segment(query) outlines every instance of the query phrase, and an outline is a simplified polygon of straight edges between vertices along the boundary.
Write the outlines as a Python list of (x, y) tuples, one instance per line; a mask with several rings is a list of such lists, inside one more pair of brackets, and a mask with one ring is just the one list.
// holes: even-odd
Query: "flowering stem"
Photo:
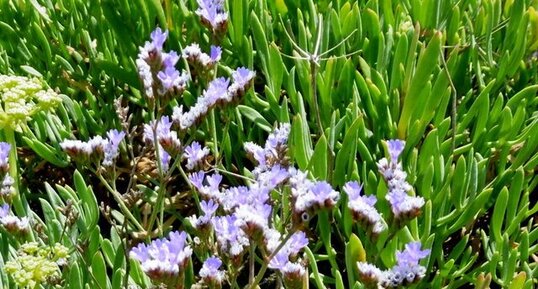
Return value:
[(254, 244), (250, 246), (249, 266), (249, 284), (251, 284), (254, 278), (255, 270), (255, 249), (256, 245)]
[(21, 193), (19, 190), (18, 162), (17, 159), (17, 149), (16, 142), (13, 129), (8, 127), (4, 129), (6, 141), (10, 144), (11, 148), (9, 152), (9, 174), (14, 180), (13, 186), (15, 191), (15, 196), (13, 200), (13, 204), (16, 213), (20, 216), (26, 216), (27, 214), (25, 209), (22, 203)]
[(132, 214), (129, 209), (125, 204), (121, 196), (117, 191), (112, 188), (100, 173), (98, 173), (92, 169), (95, 175), (97, 175), (100, 180), (110, 193), (111, 193), (118, 204), (123, 213), (137, 228), (143, 232), (145, 232), (145, 230), (141, 224), (138, 221)]
[(210, 121), (210, 128), (213, 141), (213, 148), (215, 160), (215, 162), (218, 162), (219, 155), (218, 146), (217, 134), (216, 130), (215, 109), (211, 110), (209, 115)]
[(273, 251), (262, 265), (253, 283), (248, 282), (250, 284), (248, 288), (249, 289), (253, 289), (256, 287), (263, 277), (267, 269), (270, 262), (282, 248), (292, 236), (294, 234), (295, 230), (291, 230), (288, 234), (281, 242), (275, 250)]

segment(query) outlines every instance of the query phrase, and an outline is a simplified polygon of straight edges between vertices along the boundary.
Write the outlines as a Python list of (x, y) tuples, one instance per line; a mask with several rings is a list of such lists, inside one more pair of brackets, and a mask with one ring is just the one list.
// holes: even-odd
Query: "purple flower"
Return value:
[(113, 162), (117, 157), (119, 154), (119, 145), (125, 136), (125, 132), (121, 132), (115, 129), (114, 129), (107, 132), (107, 137), (106, 144), (104, 148), (104, 155), (103, 166), (107, 167), (112, 166)]
[(204, 24), (210, 28), (215, 32), (219, 31), (223, 31), (226, 27), (228, 16), (226, 12), (224, 12), (223, 5), (224, 0), (197, 0), (199, 7), (196, 11), (196, 14), (200, 16)]
[(201, 269), (199, 273), (200, 277), (204, 280), (205, 283), (209, 283), (210, 284), (214, 282), (215, 282), (219, 284), (223, 281), (224, 277), (224, 271), (219, 270), (219, 269), (222, 264), (222, 262), (218, 257), (214, 256), (205, 260)]
[(170, 277), (177, 276), (184, 270), (192, 253), (192, 249), (188, 246), (186, 246), (186, 233), (176, 231), (170, 233), (168, 238), (154, 240), (148, 245), (142, 243), (135, 247), (130, 252), (130, 257), (137, 260), (141, 263), (143, 271), (151, 278), (157, 280), (162, 280)]
[(0, 142), (0, 175), (3, 173), (7, 173), (9, 169), (9, 154), (11, 147), (9, 143), (4, 142)]
[(162, 54), (162, 59), (163, 57), (162, 63), (165, 69), (166, 68), (174, 68), (180, 57), (179, 56), (176, 52), (172, 50), (171, 52), (165, 53)]
[(362, 187), (359, 183), (355, 182), (349, 182), (344, 185), (344, 190), (348, 195), (349, 199), (348, 201), (348, 205), (353, 215), (354, 220), (360, 223), (366, 227), (371, 232), (376, 235), (382, 232), (386, 227), (383, 221), (381, 216), (374, 206), (377, 200), (375, 196), (362, 196), (361, 193)]
[[(220, 182), (222, 181), (222, 177), (219, 173), (215, 174), (206, 176), (204, 172), (201, 171), (197, 173), (190, 174), (189, 178), (191, 182), (204, 198), (209, 199), (213, 199), (218, 200), (221, 194), (219, 188)], [(204, 185), (204, 179), (207, 184), (209, 185)]]
[(202, 148), (200, 144), (199, 143), (195, 141), (195, 142), (191, 143), (191, 145), (186, 147), (184, 151), (183, 157), (187, 159), (187, 163), (186, 165), (187, 169), (192, 170), (195, 168), (200, 166), (203, 162), (210, 152), (208, 148), (206, 147)]
[(203, 96), (206, 101), (206, 103), (212, 105), (220, 101), (226, 101), (229, 99), (227, 90), (229, 85), (229, 79), (222, 77), (215, 79), (209, 83), (208, 89), (204, 91)]
[(0, 224), (3, 225), (6, 230), (13, 233), (25, 232), (29, 230), (29, 221), (27, 217), (19, 218), (15, 216), (10, 214), (10, 208), (8, 204), (3, 204), (0, 208)]
[(244, 95), (245, 91), (249, 89), (252, 83), (252, 80), (255, 76), (255, 72), (243, 67), (236, 69), (232, 74), (233, 83), (229, 88), (229, 93), (232, 97), (232, 98), (236, 99)]
[(425, 258), (430, 254), (431, 250), (427, 249), (425, 250), (421, 250), (421, 242), (411, 242), (405, 245), (405, 250), (396, 252), (397, 261), (398, 265), (404, 266), (405, 265), (417, 265), (421, 259)]
[(152, 38), (152, 43), (155, 48), (161, 50), (162, 50), (164, 42), (165, 42), (168, 36), (168, 31), (162, 31), (161, 28), (157, 27), (150, 35), (151, 40)]
[(207, 202), (203, 200), (200, 204), (202, 210), (204, 214), (204, 215), (211, 216), (215, 213), (219, 205), (215, 202), (212, 200), (207, 201)]
[(170, 130), (173, 124), (168, 116), (162, 116), (158, 122), (153, 121), (148, 124), (144, 124), (144, 140), (148, 145), (154, 145), (155, 139), (154, 129), (156, 133), (156, 140), (160, 146), (159, 149), (161, 151), (165, 151), (169, 154), (169, 158), (171, 153), (174, 155), (178, 153), (181, 147), (181, 144), (177, 136), (177, 132)]
[(10, 209), (9, 205), (5, 203), (1, 206), (0, 207), (0, 218), (2, 218), (8, 215), (9, 215)]
[(169, 91), (175, 91), (181, 93), (186, 89), (186, 85), (189, 79), (188, 73), (184, 72), (181, 74), (173, 67), (167, 67), (162, 71), (157, 74), (157, 78), (160, 80), (162, 87), (161, 94), (164, 94)]
[(195, 188), (199, 190), (202, 190), (203, 186), (203, 181), (205, 177), (205, 173), (203, 171), (199, 171), (199, 172), (189, 174), (189, 179)]
[(237, 224), (237, 218), (231, 214), (227, 216), (219, 217), (215, 217), (213, 220), (213, 225), (218, 243), (221, 251), (232, 257), (240, 255), (243, 251), (245, 247), (249, 246), (249, 240), (241, 228)]
[(210, 48), (210, 58), (214, 63), (219, 61), (221, 58), (222, 50), (220, 46), (213, 46), (213, 44)]
[(14, 193), (15, 193), (13, 186), (14, 182), (14, 180), (11, 176), (7, 175), (5, 175), (1, 184), (0, 185), (0, 197), (8, 197), (8, 199)]
[(159, 148), (160, 158), (160, 163), (163, 173), (166, 173), (170, 168), (170, 164), (171, 158), (169, 153), (161, 147)]
[(256, 203), (252, 204), (248, 204), (240, 205), (236, 208), (235, 215), (237, 219), (237, 223), (243, 230), (247, 235), (253, 238), (259, 233), (263, 233), (264, 230), (268, 228), (269, 223), (269, 219), (271, 215), (272, 208), (270, 205), (261, 203)]
[(336, 202), (339, 198), (339, 194), (332, 188), (330, 184), (325, 181), (319, 181), (315, 183), (311, 189), (311, 193), (313, 194), (315, 200), (320, 207), (333, 207)]
[(208, 201), (202, 200), (200, 204), (200, 205), (203, 215), (202, 215), (198, 217), (193, 215), (194, 216), (189, 217), (190, 221), (193, 226), (194, 227), (199, 230), (208, 226), (206, 225), (210, 225), (214, 214), (216, 211), (219, 205), (211, 199)]
[(261, 173), (257, 177), (257, 181), (260, 186), (265, 188), (269, 190), (272, 190), (285, 181), (289, 176), (288, 170), (281, 167), (278, 164), (274, 166), (269, 170)]
[(391, 162), (396, 163), (398, 162), (398, 159), (403, 150), (405, 146), (405, 142), (401, 140), (395, 139), (393, 140), (388, 140), (387, 142), (389, 153), (391, 158)]
[(217, 78), (210, 82), (208, 88), (203, 92), (202, 96), (198, 98), (196, 104), (187, 112), (183, 112), (183, 107), (178, 107), (174, 108), (174, 113), (173, 115), (174, 121), (178, 122), (181, 128), (185, 130), (192, 126), (208, 113), (211, 108), (218, 104), (223, 104), (229, 102), (229, 97), (227, 89), (228, 88), (229, 80), (222, 77), (221, 78)]
[[(276, 269), (280, 271), (283, 275), (285, 284), (294, 288), (296, 287), (289, 284), (301, 283), (300, 282), (305, 273), (304, 267), (298, 263), (290, 261), (290, 257), (295, 256), (309, 243), (304, 232), (298, 231), (291, 236), (291, 237), (269, 262), (269, 268)], [(273, 240), (268, 245), (270, 251), (274, 251), (280, 243)]]

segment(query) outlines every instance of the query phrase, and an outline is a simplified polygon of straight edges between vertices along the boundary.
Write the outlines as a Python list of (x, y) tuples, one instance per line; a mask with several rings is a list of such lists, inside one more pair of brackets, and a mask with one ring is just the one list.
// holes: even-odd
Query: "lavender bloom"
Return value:
[(268, 137), (264, 148), (261, 147), (251, 142), (245, 143), (244, 147), (249, 157), (254, 160), (257, 165), (253, 172), (255, 176), (256, 176), (272, 168), (273, 166), (278, 165), (282, 167), (288, 167), (288, 161), (286, 156), (287, 152), (287, 141), (290, 131), (290, 124), (283, 123), (271, 133)]
[(292, 194), (295, 203), (294, 208), (295, 213), (301, 214), (308, 211), (315, 211), (326, 208), (331, 208), (335, 205), (339, 198), (339, 193), (333, 189), (327, 182), (321, 181), (313, 182), (307, 179), (306, 174), (300, 171), (290, 170), (291, 177), (290, 179), (292, 190)]
[(157, 27), (150, 35), (150, 37), (152, 40), (151, 44), (157, 49), (161, 50), (163, 47), (163, 45), (166, 40), (168, 36), (168, 31), (162, 31), (161, 28)]
[(269, 204), (258, 203), (256, 204), (249, 204), (239, 205), (236, 209), (234, 214), (237, 219), (237, 223), (250, 238), (256, 239), (259, 233), (263, 233), (264, 230), (268, 228), (269, 223), (269, 219), (271, 215), (272, 208)]
[(168, 238), (154, 240), (148, 245), (142, 243), (135, 247), (130, 252), (130, 257), (137, 260), (141, 263), (143, 271), (152, 279), (161, 281), (182, 274), (192, 253), (192, 249), (186, 243), (186, 233), (175, 231), (176, 232), (171, 232)]
[(265, 188), (269, 191), (274, 189), (283, 182), (288, 179), (289, 173), (287, 169), (281, 167), (277, 164), (271, 168), (271, 169), (261, 173), (257, 177), (257, 181), (259, 186)]
[(162, 71), (157, 74), (157, 78), (161, 81), (162, 88), (159, 92), (163, 95), (169, 92), (173, 92), (179, 94), (183, 93), (185, 91), (187, 83), (191, 77), (184, 71), (180, 74), (178, 70), (174, 67), (167, 67)]
[(386, 283), (386, 272), (381, 270), (374, 265), (364, 262), (358, 262), (357, 264), (359, 273), (359, 277), (362, 282), (372, 287), (376, 286), (377, 284), (381, 284)]
[(396, 139), (394, 140), (389, 140), (387, 141), (389, 153), (391, 157), (391, 162), (396, 163), (398, 162), (398, 159), (403, 150), (405, 146), (405, 142), (401, 140)]
[(160, 162), (161, 168), (163, 172), (164, 173), (168, 172), (169, 168), (170, 170), (170, 165), (171, 157), (169, 153), (161, 147), (159, 147), (160, 157)]
[(14, 186), (13, 188), (14, 180), (11, 176), (7, 175), (5, 175), (2, 182), (0, 186), (0, 197), (7, 197), (7, 198), (11, 197), (14, 192)]
[(430, 254), (430, 250), (421, 250), (421, 246), (420, 242), (413, 242), (406, 244), (404, 251), (398, 251), (396, 254), (397, 260), (397, 264), (387, 272), (386, 277), (387, 285), (391, 287), (396, 287), (415, 282), (421, 279), (425, 276), (426, 268), (420, 265), (419, 262)]
[(104, 139), (100, 136), (95, 136), (87, 142), (85, 142), (78, 140), (65, 140), (59, 144), (67, 154), (76, 161), (87, 163), (91, 161), (98, 164), (104, 156), (103, 166), (111, 166), (114, 160), (119, 154), (118, 150), (119, 144), (125, 136), (125, 132), (120, 132), (116, 130), (111, 130), (107, 132), (108, 139)]
[(189, 179), (193, 186), (198, 190), (202, 190), (203, 186), (203, 182), (205, 177), (205, 173), (203, 171), (199, 171), (199, 172), (189, 174)]
[[(297, 262), (293, 262), (289, 259), (297, 255), (301, 249), (308, 245), (308, 240), (304, 232), (299, 231), (295, 233), (291, 237), (269, 262), (269, 268), (280, 270), (284, 278), (283, 278), (287, 288), (298, 288), (294, 285), (300, 284), (305, 273), (305, 268)], [(272, 252), (276, 249), (280, 242), (276, 242), (274, 240), (268, 243), (269, 250)]]
[(200, 166), (204, 161), (209, 154), (210, 152), (208, 148), (206, 147), (202, 148), (200, 144), (198, 142), (194, 142), (190, 144), (192, 145), (186, 147), (184, 151), (183, 157), (187, 159), (187, 163), (186, 165), (187, 169), (192, 170)]
[(125, 132), (120, 132), (114, 129), (107, 132), (108, 139), (104, 148), (104, 155), (103, 166), (107, 167), (112, 166), (114, 160), (118, 157), (119, 153), (119, 145), (125, 136)]
[(228, 17), (228, 14), (223, 10), (224, 0), (197, 0), (199, 7), (196, 11), (196, 14), (200, 16), (202, 23), (215, 32), (223, 33), (226, 29)]
[(19, 218), (15, 216), (10, 214), (10, 208), (8, 204), (3, 204), (0, 208), (0, 224), (2, 224), (6, 230), (10, 232), (15, 233), (27, 232), (29, 229), (29, 221), (27, 217)]
[(232, 215), (228, 215), (230, 216), (217, 217), (213, 219), (213, 225), (220, 250), (230, 256), (233, 257), (239, 256), (249, 244), (249, 240), (241, 228), (237, 224), (237, 218)]
[[(181, 148), (181, 144), (177, 136), (177, 132), (170, 130), (173, 124), (168, 116), (162, 116), (160, 120), (156, 124), (154, 120), (148, 124), (144, 125), (144, 140), (147, 144), (154, 145), (155, 138), (162, 148), (170, 154), (177, 154)], [(156, 137), (154, 134), (154, 129), (156, 133)]]
[(9, 170), (9, 154), (11, 147), (12, 146), (8, 143), (4, 142), (0, 142), (0, 176), (3, 174), (7, 173)]
[(212, 80), (208, 87), (204, 92), (202, 96), (198, 98), (196, 104), (187, 112), (183, 112), (183, 107), (178, 107), (174, 108), (173, 119), (175, 122), (179, 123), (181, 129), (187, 129), (192, 126), (208, 113), (211, 108), (218, 104), (221, 104), (229, 102), (229, 96), (227, 91), (229, 83), (229, 80), (223, 77)]
[(222, 50), (220, 46), (216, 46), (212, 45), (210, 48), (210, 58), (213, 63), (220, 61), (222, 53)]
[(251, 87), (253, 78), (255, 77), (255, 72), (243, 67), (236, 69), (232, 74), (233, 83), (228, 90), (233, 99), (237, 99), (243, 96), (247, 90)]
[(388, 140), (389, 151), (391, 158), (390, 162), (385, 157), (378, 162), (378, 168), (387, 183), (389, 193), (385, 196), (391, 205), (391, 209), (397, 221), (401, 223), (409, 219), (416, 217), (420, 214), (420, 210), (423, 206), (425, 202), (422, 197), (409, 196), (408, 193), (412, 188), (406, 180), (407, 175), (398, 161), (399, 156), (403, 150), (405, 143), (399, 140)]
[(214, 256), (205, 260), (199, 274), (203, 281), (207, 284), (211, 284), (215, 283), (219, 284), (223, 281), (224, 277), (224, 271), (218, 270), (222, 264), (222, 261), (218, 257)]
[(215, 64), (221, 59), (222, 49), (218, 46), (211, 46), (210, 51), (210, 55), (203, 52), (200, 47), (197, 43), (193, 43), (183, 49), (182, 55), (189, 63), (193, 68), (195, 70), (207, 71), (214, 67)]
[(360, 278), (363, 283), (373, 286), (378, 285), (384, 288), (395, 288), (415, 282), (423, 278), (427, 269), (419, 264), (419, 261), (430, 254), (430, 250), (421, 250), (421, 246), (420, 242), (412, 242), (405, 245), (405, 250), (396, 252), (397, 264), (388, 270), (383, 271), (371, 264), (362, 262), (358, 262), (358, 267), (360, 274)]
[(200, 204), (203, 215), (199, 217), (193, 216), (189, 217), (190, 220), (192, 225), (197, 229), (201, 229), (211, 224), (211, 223), (213, 216), (217, 209), (219, 205), (211, 199), (211, 200), (208, 201), (202, 200)]
[(386, 229), (386, 227), (383, 221), (381, 216), (374, 206), (377, 200), (375, 196), (362, 196), (361, 194), (362, 186), (356, 182), (349, 182), (344, 185), (344, 190), (347, 194), (349, 198), (348, 205), (353, 215), (354, 220), (366, 227), (369, 231), (375, 235), (377, 235)]
[[(212, 199), (219, 200), (221, 194), (219, 188), (220, 182), (222, 181), (222, 177), (219, 173), (215, 174), (206, 176), (204, 172), (201, 171), (196, 173), (190, 174), (189, 178), (191, 182), (198, 191), (204, 198), (208, 199)], [(208, 184), (209, 185), (204, 185), (204, 180)]]
[(425, 258), (430, 254), (431, 250), (427, 249), (425, 250), (421, 250), (421, 242), (411, 242), (405, 245), (405, 250), (396, 252), (397, 261), (398, 265), (402, 266), (409, 265), (417, 265), (421, 259)]

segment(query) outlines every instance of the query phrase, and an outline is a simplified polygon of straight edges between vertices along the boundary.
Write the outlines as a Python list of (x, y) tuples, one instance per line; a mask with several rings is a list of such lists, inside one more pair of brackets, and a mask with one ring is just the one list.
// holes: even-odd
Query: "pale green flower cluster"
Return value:
[(50, 89), (46, 89), (42, 81), (37, 78), (31, 78), (20, 76), (0, 75), (0, 128), (8, 127), (15, 128), (20, 124), (25, 122), (28, 118), (40, 111), (44, 111), (52, 109), (60, 103), (61, 99), (57, 93)]
[(57, 242), (53, 247), (41, 246), (36, 242), (30, 242), (22, 245), (18, 251), (15, 260), (8, 261), (5, 265), (5, 270), (13, 279), (19, 288), (36, 288), (40, 285), (60, 278), (60, 266), (67, 265), (68, 249)]

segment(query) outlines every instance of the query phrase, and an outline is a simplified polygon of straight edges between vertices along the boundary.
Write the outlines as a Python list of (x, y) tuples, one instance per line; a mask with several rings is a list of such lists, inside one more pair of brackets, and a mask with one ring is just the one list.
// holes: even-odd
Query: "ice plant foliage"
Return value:
[(399, 140), (390, 140), (387, 141), (389, 152), (391, 158), (390, 161), (385, 158), (381, 159), (378, 163), (378, 168), (387, 183), (389, 192), (386, 196), (386, 198), (390, 203), (392, 211), (396, 220), (404, 222), (403, 221), (414, 218), (419, 215), (421, 209), (424, 204), (424, 198), (411, 196), (408, 193), (412, 188), (410, 184), (406, 181), (407, 175), (398, 159), (404, 148), (406, 142)]

